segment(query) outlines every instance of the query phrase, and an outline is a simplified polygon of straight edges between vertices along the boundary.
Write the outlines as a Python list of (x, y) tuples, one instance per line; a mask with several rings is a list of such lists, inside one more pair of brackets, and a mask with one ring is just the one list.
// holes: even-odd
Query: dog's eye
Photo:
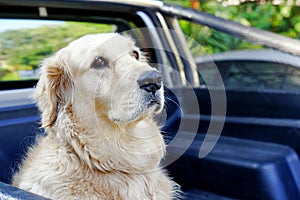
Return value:
[(108, 66), (108, 62), (107, 59), (103, 58), (105, 57), (98, 56), (96, 57), (95, 58), (91, 66), (91, 68), (98, 69), (104, 68)]
[(138, 51), (134, 50), (131, 52), (131, 54), (135, 59), (139, 60), (139, 55)]

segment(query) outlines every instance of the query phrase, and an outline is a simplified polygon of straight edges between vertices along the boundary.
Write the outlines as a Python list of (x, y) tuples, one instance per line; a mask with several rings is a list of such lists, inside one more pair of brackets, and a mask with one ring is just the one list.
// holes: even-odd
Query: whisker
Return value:
[(178, 103), (174, 100), (172, 98), (166, 97), (164, 98), (174, 103), (180, 110), (182, 117), (184, 114), (184, 113), (180, 105), (178, 104), (180, 103)]

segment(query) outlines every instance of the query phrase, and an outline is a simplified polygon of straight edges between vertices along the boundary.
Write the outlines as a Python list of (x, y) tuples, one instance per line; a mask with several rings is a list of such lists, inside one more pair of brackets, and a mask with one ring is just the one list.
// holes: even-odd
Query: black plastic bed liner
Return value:
[[(298, 157), (294, 150), (287, 146), (271, 143), (227, 137), (222, 136), (209, 154), (204, 158), (200, 159), (198, 156), (200, 147), (204, 138), (204, 134), (198, 134), (191, 146), (179, 159), (168, 167), (171, 174), (177, 182), (181, 185), (183, 190), (195, 189), (194, 191), (200, 190), (224, 196), (224, 199), (230, 198), (245, 199), (270, 199), (274, 200), (295, 199), (300, 199), (300, 165)], [(177, 152), (179, 147), (169, 147), (170, 152)], [(185, 133), (179, 133), (183, 136), (182, 143), (184, 143), (184, 134), (192, 134), (187, 132)]]

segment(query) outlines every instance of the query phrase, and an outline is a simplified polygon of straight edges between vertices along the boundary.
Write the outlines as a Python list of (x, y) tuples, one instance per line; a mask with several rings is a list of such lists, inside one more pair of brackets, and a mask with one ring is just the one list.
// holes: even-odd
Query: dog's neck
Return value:
[(63, 127), (55, 131), (59, 134), (63, 135), (64, 143), (71, 145), (74, 151), (80, 159), (84, 161), (87, 166), (93, 170), (98, 170), (102, 172), (111, 172), (115, 171), (127, 173), (143, 173), (159, 168), (159, 164), (165, 153), (165, 144), (157, 126), (151, 119), (143, 119), (125, 126), (116, 125), (108, 119), (102, 118), (100, 122), (94, 122), (93, 127), (84, 127), (74, 112), (72, 104), (67, 104), (62, 112), (66, 120), (57, 122), (56, 128)]

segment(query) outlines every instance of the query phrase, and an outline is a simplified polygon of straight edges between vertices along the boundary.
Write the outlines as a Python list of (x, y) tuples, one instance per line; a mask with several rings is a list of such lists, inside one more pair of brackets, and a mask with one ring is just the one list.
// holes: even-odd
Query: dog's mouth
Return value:
[(159, 94), (151, 94), (153, 95), (148, 95), (150, 96), (148, 100), (146, 100), (148, 103), (147, 107), (150, 108), (154, 107), (154, 109), (155, 107), (154, 112), (158, 112), (162, 109), (163, 105), (162, 99)]
[(151, 99), (149, 103), (149, 106), (158, 105), (160, 105), (160, 101), (156, 98), (155, 97)]

